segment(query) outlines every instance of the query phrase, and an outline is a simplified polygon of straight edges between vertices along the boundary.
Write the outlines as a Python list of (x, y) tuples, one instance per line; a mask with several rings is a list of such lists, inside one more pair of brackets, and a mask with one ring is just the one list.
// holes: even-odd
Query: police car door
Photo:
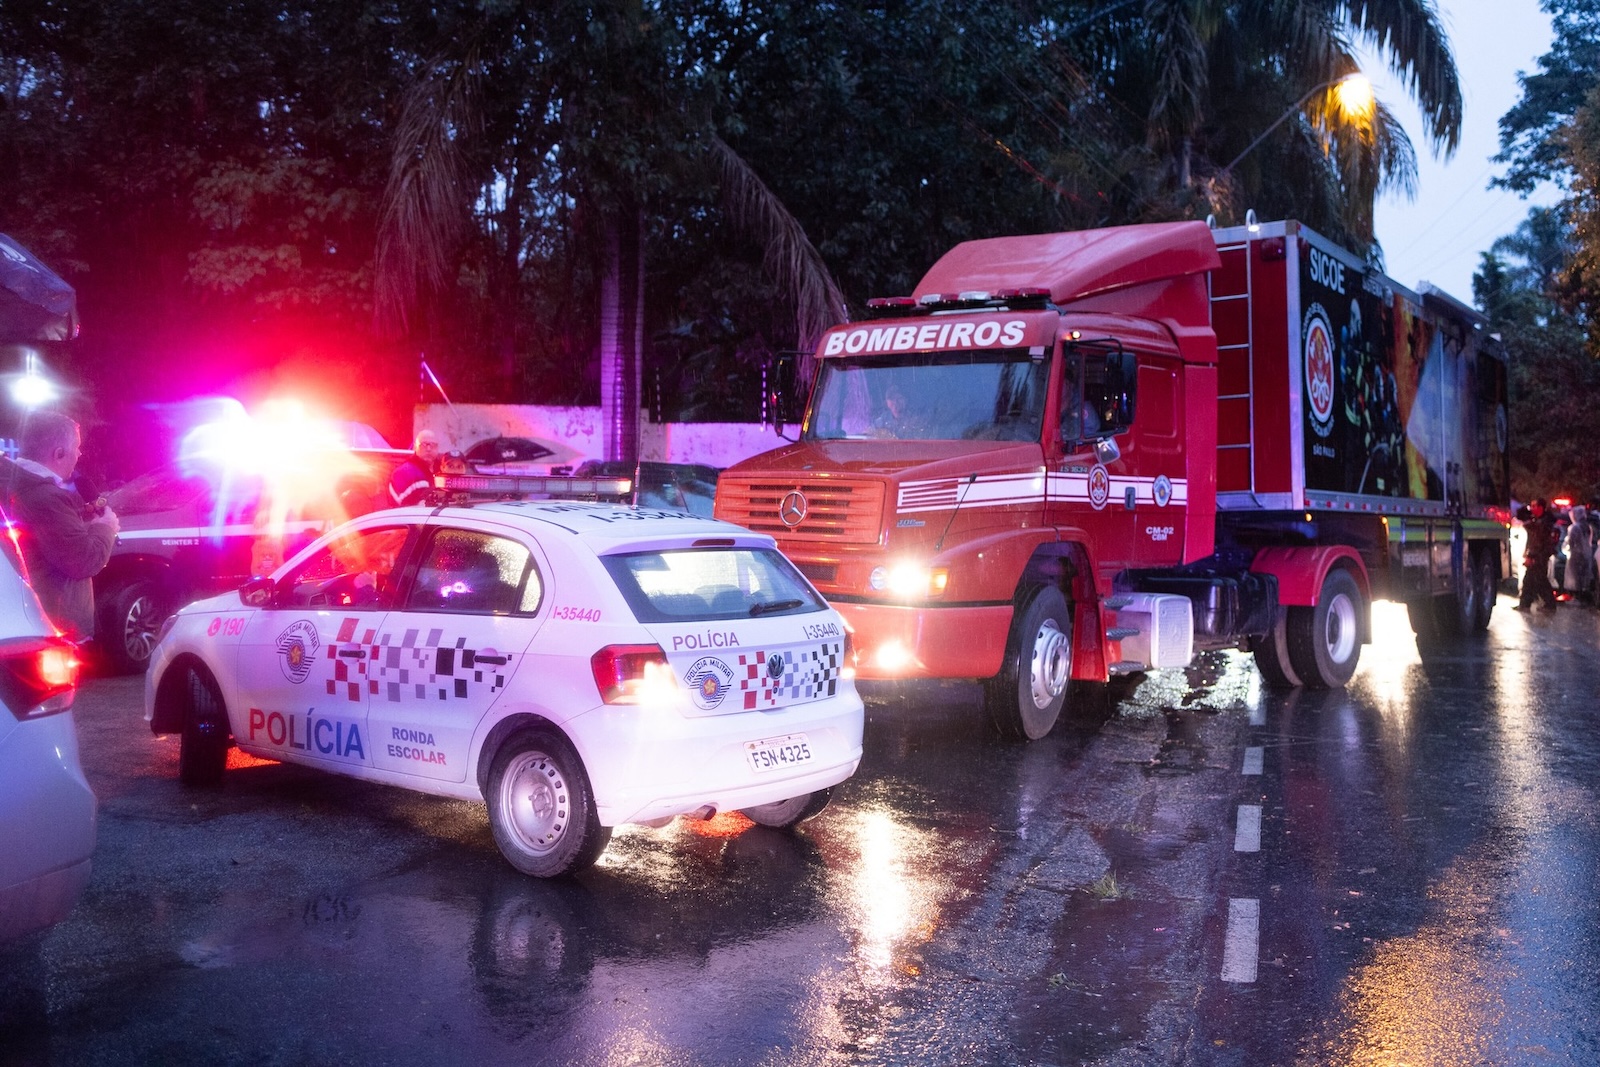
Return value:
[(323, 546), (278, 583), (270, 605), (255, 613), (247, 622), (241, 639), (238, 675), (245, 714), (245, 732), (235, 740), (248, 749), (265, 750), (274, 757), (350, 771), (373, 767), (375, 747), (368, 728), (368, 702), (375, 682), (373, 668), (407, 542), (415, 527), (387, 523), (349, 530)]
[(389, 615), (377, 660), (370, 667), (375, 676), (369, 710), (375, 768), (452, 782), (464, 782), (474, 732), (495, 701), (500, 697), (537, 628), (544, 587), (543, 570), (528, 545), (507, 533), (442, 524), (428, 527), (417, 547), (417, 563), (402, 602)]

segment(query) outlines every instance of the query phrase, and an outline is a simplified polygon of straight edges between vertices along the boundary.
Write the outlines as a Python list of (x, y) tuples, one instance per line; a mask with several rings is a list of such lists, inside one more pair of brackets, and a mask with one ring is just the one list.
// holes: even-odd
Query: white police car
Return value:
[(180, 779), (206, 785), (222, 779), (229, 749), (440, 795), (485, 800), (496, 844), (515, 867), (530, 875), (555, 876), (593, 864), (619, 823), (660, 824), (677, 815), (739, 810), (759, 824), (787, 828), (821, 811), (832, 787), (854, 773), (862, 753), (863, 707), (855, 688), (845, 624), (767, 537), (733, 525), (670, 511), (548, 500), (389, 510), (349, 521), (315, 542), (269, 577), (183, 609), (166, 624), (146, 678), (146, 717), (156, 734), (180, 733)]

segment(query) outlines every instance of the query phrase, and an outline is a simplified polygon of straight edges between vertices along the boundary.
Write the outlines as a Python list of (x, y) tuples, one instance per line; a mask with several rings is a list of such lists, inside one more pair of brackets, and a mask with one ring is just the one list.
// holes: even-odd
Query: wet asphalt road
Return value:
[(517, 875), (495, 852), (482, 808), (274, 764), (233, 765), (220, 791), (188, 790), (176, 783), (176, 741), (152, 739), (141, 720), (139, 679), (95, 679), (77, 703), (85, 766), (102, 802), (95, 873), (86, 897), (65, 924), (0, 954), (0, 1062), (34, 1064), (1106, 1064), (1600, 1064), (1600, 914), (1597, 910), (1596, 718), (1600, 716), (1600, 613), (1576, 607), (1522, 617), (1502, 599), (1487, 639), (1419, 656), (1402, 611), (1380, 604), (1359, 674), (1346, 692), (1264, 692), (1249, 657), (1228, 653), (1106, 690), (1080, 691), (1079, 707), (1044, 742), (1014, 747), (993, 737), (970, 686), (871, 691), (864, 766), (796, 836), (752, 827), (737, 816), (619, 831), (598, 867), (572, 880), (540, 883)]

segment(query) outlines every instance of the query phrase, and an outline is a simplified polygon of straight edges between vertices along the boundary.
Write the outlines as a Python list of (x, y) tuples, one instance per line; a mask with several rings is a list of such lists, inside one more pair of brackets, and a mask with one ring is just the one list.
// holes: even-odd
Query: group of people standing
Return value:
[[(1544, 498), (1537, 498), (1516, 512), (1526, 536), (1521, 594), (1516, 610), (1530, 612), (1535, 601), (1552, 610), (1564, 599), (1590, 604), (1596, 603), (1596, 579), (1600, 566), (1600, 504), (1574, 505), (1564, 514), (1556, 514)], [(1557, 587), (1565, 593), (1565, 597), (1558, 597)]]

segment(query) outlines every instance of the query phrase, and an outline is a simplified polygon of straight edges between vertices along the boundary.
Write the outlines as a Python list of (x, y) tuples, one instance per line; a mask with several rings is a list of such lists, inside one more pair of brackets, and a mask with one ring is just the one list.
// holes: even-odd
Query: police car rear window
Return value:
[(826, 610), (827, 606), (786, 558), (775, 550), (717, 548), (632, 553), (602, 557), (602, 561), (638, 619), (646, 623), (714, 620), (808, 613)]

